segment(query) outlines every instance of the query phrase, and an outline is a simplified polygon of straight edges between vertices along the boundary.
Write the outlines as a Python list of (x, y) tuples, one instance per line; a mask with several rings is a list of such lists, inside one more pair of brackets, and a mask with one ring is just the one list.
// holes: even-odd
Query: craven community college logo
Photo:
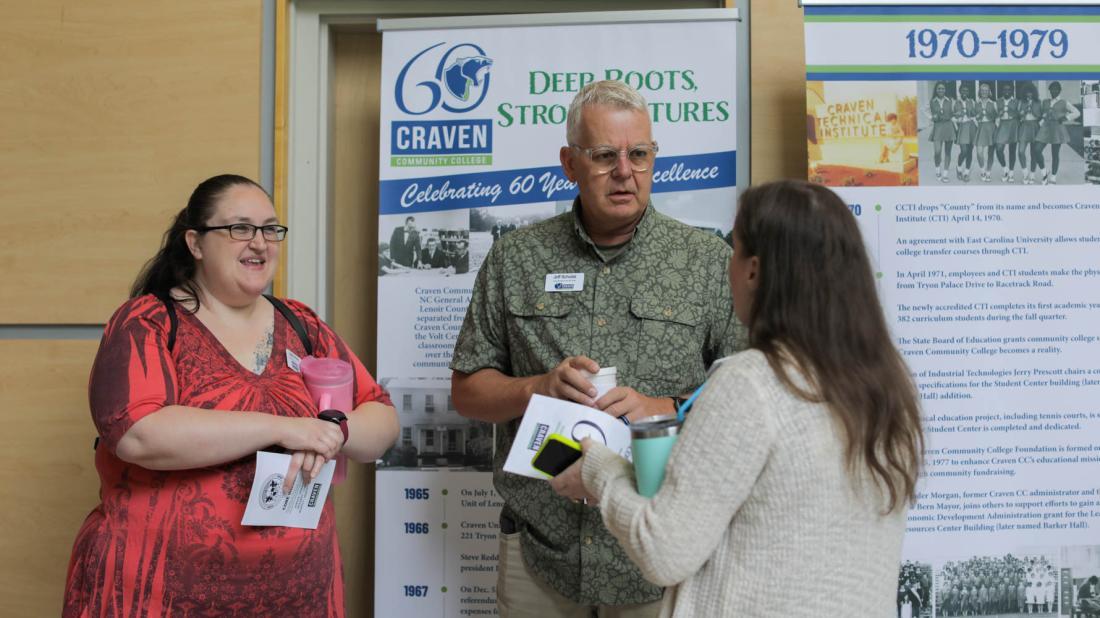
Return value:
[(484, 56), (463, 57), (456, 60), (443, 71), (444, 83), (451, 94), (463, 101), (469, 101), (471, 89), (482, 85), (478, 75), (484, 75), (484, 79), (488, 79), (488, 70), (492, 63), (490, 58)]
[(402, 120), (391, 123), (391, 167), (420, 167), (470, 165), (492, 165), (492, 119), (473, 119), (462, 117), (476, 108), (484, 101), (489, 88), (493, 61), (479, 45), (461, 42), (448, 48), (443, 41), (414, 54), (399, 72), (394, 89), (394, 99), (398, 109), (408, 116), (423, 116), (438, 110), (458, 117), (433, 120)]

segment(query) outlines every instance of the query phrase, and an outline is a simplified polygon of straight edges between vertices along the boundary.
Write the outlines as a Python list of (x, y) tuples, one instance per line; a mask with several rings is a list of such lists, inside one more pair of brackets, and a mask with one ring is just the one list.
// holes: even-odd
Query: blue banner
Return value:
[[(524, 169), (405, 179), (385, 180), (380, 183), (380, 210), (382, 215), (453, 210), (459, 209), (571, 200), (576, 196), (576, 184), (567, 180), (559, 165)], [(736, 151), (722, 152), (659, 158), (654, 168), (653, 193), (734, 187), (736, 183)]]

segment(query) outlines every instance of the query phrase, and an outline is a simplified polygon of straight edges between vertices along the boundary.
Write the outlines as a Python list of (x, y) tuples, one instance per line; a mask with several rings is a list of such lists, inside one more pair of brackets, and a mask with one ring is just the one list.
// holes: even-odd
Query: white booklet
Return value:
[(631, 433), (629, 427), (620, 420), (599, 410), (568, 401), (533, 394), (525, 412), (504, 466), (504, 471), (533, 478), (547, 479), (547, 475), (531, 467), (531, 462), (548, 435), (556, 433), (578, 442), (587, 437), (604, 444), (626, 459), (631, 460)]
[(241, 524), (252, 526), (280, 526), (311, 529), (316, 529), (331, 485), (336, 461), (329, 461), (323, 465), (320, 474), (307, 485), (304, 481), (304, 475), (299, 472), (289, 495), (282, 492), (283, 483), (292, 455), (257, 451), (256, 470), (251, 492)]

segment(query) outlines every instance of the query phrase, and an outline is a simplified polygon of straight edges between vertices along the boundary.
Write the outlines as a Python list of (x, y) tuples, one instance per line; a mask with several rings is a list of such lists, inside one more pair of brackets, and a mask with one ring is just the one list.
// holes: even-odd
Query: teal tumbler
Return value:
[(650, 497), (656, 494), (663, 481), (670, 452), (677, 439), (680, 425), (676, 415), (664, 415), (643, 419), (631, 424), (632, 442), (632, 456), (638, 492), (643, 496)]

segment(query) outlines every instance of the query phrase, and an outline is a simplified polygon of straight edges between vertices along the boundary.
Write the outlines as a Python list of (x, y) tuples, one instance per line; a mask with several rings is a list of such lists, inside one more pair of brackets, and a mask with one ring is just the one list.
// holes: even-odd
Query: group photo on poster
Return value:
[(944, 80), (918, 82), (920, 140), (923, 147), (931, 150), (933, 156), (921, 158), (920, 184), (966, 185), (971, 184), (1084, 184), (1084, 132), (1081, 109), (1086, 83), (1079, 80), (1009, 80)]
[(468, 211), (462, 210), (422, 213), (415, 215), (392, 215), (380, 217), (380, 228), (391, 230), (388, 241), (379, 241), (379, 276), (392, 275), (438, 276), (461, 275), (470, 272), (470, 232)]

